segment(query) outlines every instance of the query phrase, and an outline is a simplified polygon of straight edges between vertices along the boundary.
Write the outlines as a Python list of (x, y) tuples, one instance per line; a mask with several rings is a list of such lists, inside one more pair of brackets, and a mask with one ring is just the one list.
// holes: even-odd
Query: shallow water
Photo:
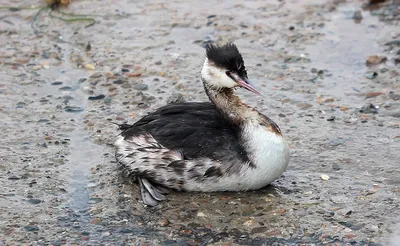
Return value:
[[(186, 2), (100, 2), (78, 1), (64, 10), (73, 13), (96, 13), (96, 24), (85, 29), (82, 22), (68, 23), (49, 17), (45, 11), (35, 23), (41, 34), (35, 35), (28, 23), (37, 10), (1, 11), (0, 111), (1, 124), (0, 165), (0, 211), (3, 217), (0, 221), (0, 244), (64, 245), (121, 245), (125, 244), (174, 245), (291, 245), (352, 244), (359, 245), (397, 243), (396, 235), (399, 222), (399, 172), (397, 166), (399, 157), (399, 101), (390, 97), (389, 91), (399, 94), (399, 66), (394, 64), (398, 47), (383, 45), (400, 37), (395, 22), (382, 22), (380, 17), (367, 10), (362, 10), (363, 20), (356, 24), (352, 18), (354, 11), (362, 9), (362, 2), (289, 1), (277, 2), (254, 1), (222, 3)], [(179, 93), (188, 101), (207, 101), (200, 83), (199, 72), (204, 58), (202, 46), (208, 42), (222, 43), (235, 40), (244, 57), (250, 78), (260, 87), (265, 97), (253, 97), (248, 92), (237, 91), (244, 99), (277, 122), (290, 142), (291, 162), (287, 172), (271, 186), (257, 192), (225, 193), (171, 193), (168, 201), (155, 208), (146, 208), (140, 203), (137, 185), (122, 178), (115, 162), (112, 144), (118, 132), (112, 122), (133, 122), (147, 112), (165, 104), (173, 93)], [(369, 55), (387, 56), (387, 63), (374, 67), (364, 66)], [(370, 103), (379, 106), (378, 114), (360, 113), (360, 107)], [(10, 1), (7, 5), (29, 5), (19, 1)], [(372, 72), (379, 73), (375, 79), (365, 77)], [(321, 180), (321, 174), (329, 175), (329, 180)], [(106, 96), (97, 100), (87, 100), (100, 95)], [(94, 65), (93, 71), (84, 67), (88, 64)], [(90, 51), (85, 50), (88, 42), (92, 45)]]

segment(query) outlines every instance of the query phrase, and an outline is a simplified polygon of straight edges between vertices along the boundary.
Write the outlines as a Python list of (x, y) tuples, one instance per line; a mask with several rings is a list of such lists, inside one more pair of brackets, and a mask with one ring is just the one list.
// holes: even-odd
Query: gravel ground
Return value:
[[(0, 2), (0, 174), (0, 245), (322, 245), (400, 245), (400, 173), (399, 168), (400, 150), (400, 9), (398, 1), (347, 1), (301, 0), (261, 1), (151, 1), (74, 1), (68, 7), (53, 10), (37, 8), (45, 4), (39, 1), (4, 1)], [(111, 122), (132, 123), (151, 110), (172, 101), (207, 101), (200, 80), (200, 71), (204, 58), (204, 46), (209, 42), (221, 44), (234, 41), (242, 52), (250, 77), (263, 92), (264, 97), (255, 97), (243, 90), (238, 92), (245, 101), (276, 121), (290, 142), (291, 162), (283, 177), (261, 191), (242, 193), (171, 193), (168, 201), (155, 208), (146, 208), (139, 200), (138, 187), (121, 176), (114, 158), (113, 142), (119, 130)], [(77, 22), (67, 13), (84, 14)]]

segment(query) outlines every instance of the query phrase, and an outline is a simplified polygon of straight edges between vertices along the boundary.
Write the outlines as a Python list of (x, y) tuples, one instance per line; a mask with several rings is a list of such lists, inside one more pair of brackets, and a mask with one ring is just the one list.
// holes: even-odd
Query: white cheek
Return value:
[(231, 88), (235, 86), (236, 86), (236, 84), (231, 78), (226, 75), (226, 70), (213, 66), (208, 65), (208, 59), (206, 59), (202, 71), (202, 77), (208, 84), (213, 85), (217, 87)]

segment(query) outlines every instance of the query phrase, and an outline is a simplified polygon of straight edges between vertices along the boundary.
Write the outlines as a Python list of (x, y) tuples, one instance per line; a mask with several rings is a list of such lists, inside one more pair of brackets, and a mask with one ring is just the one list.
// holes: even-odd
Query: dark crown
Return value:
[(223, 68), (229, 71), (234, 71), (238, 73), (241, 77), (248, 77), (245, 69), (244, 62), (242, 56), (234, 43), (229, 43), (223, 46), (219, 46), (210, 44), (206, 46), (206, 55), (208, 59), (215, 63), (216, 66)]

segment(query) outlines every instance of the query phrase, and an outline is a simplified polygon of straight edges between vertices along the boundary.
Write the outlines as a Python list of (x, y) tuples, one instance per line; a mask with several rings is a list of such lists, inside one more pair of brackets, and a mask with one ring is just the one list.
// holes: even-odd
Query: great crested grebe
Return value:
[(206, 58), (201, 72), (201, 76), (205, 90), (211, 102), (194, 102), (170, 104), (162, 107), (144, 117), (132, 125), (119, 125), (122, 132), (118, 137), (115, 143), (116, 149), (116, 159), (131, 176), (137, 178), (140, 186), (143, 202), (147, 205), (153, 206), (157, 205), (157, 201), (165, 200), (165, 187), (183, 191), (201, 191), (205, 192), (222, 191), (236, 191), (257, 190), (269, 184), (279, 177), (287, 168), (289, 160), (289, 146), (282, 136), (280, 129), (272, 120), (241, 101), (239, 97), (234, 94), (234, 88), (242, 87), (256, 94), (260, 94), (249, 81), (242, 57), (234, 43), (221, 46), (209, 45), (206, 49)]

